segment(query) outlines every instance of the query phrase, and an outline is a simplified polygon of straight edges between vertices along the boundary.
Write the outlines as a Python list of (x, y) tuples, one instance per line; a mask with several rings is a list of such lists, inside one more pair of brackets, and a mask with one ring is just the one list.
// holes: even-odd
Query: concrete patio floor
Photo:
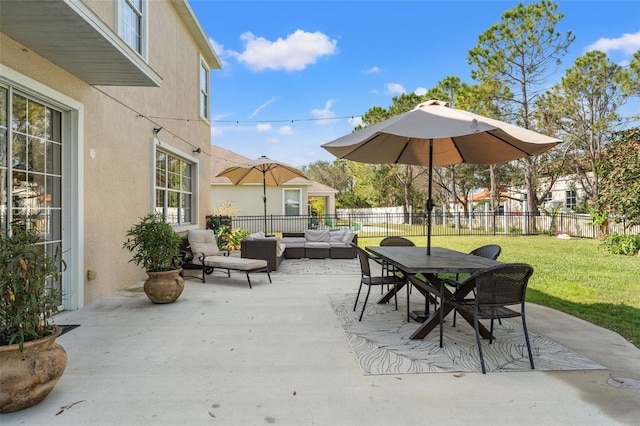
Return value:
[(356, 292), (359, 276), (326, 270), (326, 274), (304, 275), (273, 273), (271, 285), (264, 274), (252, 274), (253, 289), (249, 289), (244, 274), (232, 272), (231, 278), (216, 272), (204, 283), (188, 279), (179, 301), (168, 305), (153, 305), (142, 292), (141, 283), (76, 311), (63, 313), (55, 319), (60, 324), (81, 324), (57, 340), (68, 352), (68, 367), (54, 391), (39, 405), (20, 412), (0, 415), (0, 425), (149, 425), (371, 425), (474, 424), (599, 425), (640, 424), (640, 350), (615, 333), (547, 308), (529, 304), (527, 314), (529, 328), (609, 368), (605, 370), (474, 374), (449, 373), (363, 376), (329, 302), (326, 294)]

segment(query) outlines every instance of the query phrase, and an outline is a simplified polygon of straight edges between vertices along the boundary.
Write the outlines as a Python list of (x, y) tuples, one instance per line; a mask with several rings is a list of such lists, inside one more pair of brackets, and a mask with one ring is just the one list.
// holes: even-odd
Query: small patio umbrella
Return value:
[(308, 178), (303, 172), (294, 167), (284, 163), (269, 159), (265, 156), (261, 156), (260, 158), (244, 163), (229, 167), (218, 174), (217, 177), (226, 177), (235, 185), (250, 183), (258, 183), (262, 182), (263, 186), (264, 222), (264, 231), (267, 233), (266, 186), (279, 186), (284, 183), (297, 177)]
[(448, 107), (448, 103), (432, 100), (421, 104), (412, 110), (322, 145), (327, 150), (337, 157), (359, 162), (378, 164), (403, 164), (429, 166), (429, 175), (427, 211), (428, 212), (427, 253), (430, 254), (431, 238), (431, 213), (433, 208), (432, 193), (432, 166), (452, 165), (461, 163), (480, 164), (493, 164), (506, 162), (532, 155), (537, 155), (553, 147), (562, 141), (523, 128), (468, 112)]

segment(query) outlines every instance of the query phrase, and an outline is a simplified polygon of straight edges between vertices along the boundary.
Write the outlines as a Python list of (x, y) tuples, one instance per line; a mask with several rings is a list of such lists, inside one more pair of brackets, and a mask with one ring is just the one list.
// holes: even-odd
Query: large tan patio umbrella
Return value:
[(279, 186), (284, 183), (297, 177), (308, 178), (303, 172), (294, 167), (284, 163), (269, 159), (265, 156), (262, 156), (258, 159), (228, 167), (217, 175), (217, 177), (226, 177), (235, 185), (250, 183), (263, 183), (264, 223), (264, 232), (267, 233), (267, 212), (266, 205), (267, 201), (266, 192), (266, 186)]
[(431, 215), (433, 207), (432, 192), (432, 166), (439, 166), (465, 163), (486, 165), (506, 162), (532, 155), (537, 155), (553, 147), (562, 141), (523, 128), (465, 111), (449, 108), (447, 103), (431, 100), (421, 104), (412, 110), (322, 145), (327, 150), (337, 157), (359, 162), (378, 164), (403, 164), (429, 166), (428, 200), (427, 205), (428, 217), (427, 254), (430, 254), (431, 240)]

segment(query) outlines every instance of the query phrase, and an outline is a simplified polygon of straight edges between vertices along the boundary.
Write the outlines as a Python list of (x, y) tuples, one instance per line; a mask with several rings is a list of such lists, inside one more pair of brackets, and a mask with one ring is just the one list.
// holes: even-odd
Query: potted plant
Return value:
[(134, 254), (130, 261), (145, 269), (148, 277), (144, 284), (144, 290), (150, 300), (154, 303), (171, 303), (178, 299), (184, 288), (184, 280), (180, 274), (181, 270), (179, 263), (180, 246), (181, 240), (179, 236), (159, 213), (151, 213), (141, 218), (139, 223), (130, 228), (126, 235), (128, 237), (122, 246)]
[(44, 245), (39, 245), (40, 235), (34, 228), (35, 220), (31, 217), (14, 220), (9, 228), (0, 231), (0, 284), (0, 366), (0, 412), (13, 412), (35, 405), (44, 399), (55, 386), (65, 370), (67, 359), (66, 350), (55, 341), (63, 329), (50, 323), (51, 316), (57, 312), (60, 303), (59, 292), (50, 284), (58, 280), (60, 271), (66, 267), (58, 251), (52, 255), (47, 255)]

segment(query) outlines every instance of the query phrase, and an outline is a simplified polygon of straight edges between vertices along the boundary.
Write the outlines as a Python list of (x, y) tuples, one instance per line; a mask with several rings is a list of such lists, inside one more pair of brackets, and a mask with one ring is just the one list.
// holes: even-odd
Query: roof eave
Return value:
[(221, 63), (210, 42), (190, 6), (186, 0), (171, 0), (180, 17), (188, 28), (200, 50), (203, 57), (211, 69), (221, 69), (222, 67)]
[(142, 57), (129, 46), (83, 3), (78, 0), (51, 0), (44, 2), (13, 0), (1, 0), (0, 5), (0, 28), (2, 32), (22, 45), (91, 85), (122, 86), (136, 86), (159, 87), (163, 80)]

